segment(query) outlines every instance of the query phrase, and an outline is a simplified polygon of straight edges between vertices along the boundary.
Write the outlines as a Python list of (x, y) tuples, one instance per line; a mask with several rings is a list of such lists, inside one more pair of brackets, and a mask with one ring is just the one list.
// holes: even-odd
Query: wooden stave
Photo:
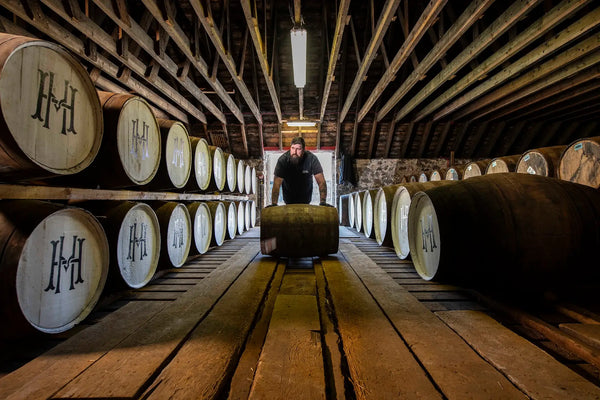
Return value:
[[(293, 204), (281, 206), (269, 207), (262, 210), (262, 215), (260, 236), (261, 248), (262, 253), (277, 257), (301, 257), (320, 256), (337, 253), (339, 245), (338, 215), (335, 207), (308, 205), (310, 204)], [(293, 225), (296, 229), (288, 229)]]
[[(558, 177), (561, 179), (585, 185), (596, 189), (600, 188), (600, 136), (579, 139), (573, 142), (566, 147), (561, 155), (558, 170)], [(569, 165), (572, 164), (571, 157), (580, 150), (582, 150), (581, 156), (574, 171), (570, 169)], [(581, 161), (585, 157), (585, 164)]]

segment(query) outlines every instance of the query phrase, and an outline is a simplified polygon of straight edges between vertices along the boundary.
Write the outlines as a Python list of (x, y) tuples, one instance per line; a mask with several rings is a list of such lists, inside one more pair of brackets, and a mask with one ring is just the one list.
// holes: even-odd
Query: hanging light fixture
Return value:
[(290, 127), (315, 127), (317, 123), (317, 121), (311, 120), (292, 120), (285, 123)]
[(296, 26), (290, 30), (291, 37), (291, 41), (293, 64), (294, 83), (296, 87), (303, 88), (306, 83), (306, 65), (307, 43), (307, 31), (303, 28)]

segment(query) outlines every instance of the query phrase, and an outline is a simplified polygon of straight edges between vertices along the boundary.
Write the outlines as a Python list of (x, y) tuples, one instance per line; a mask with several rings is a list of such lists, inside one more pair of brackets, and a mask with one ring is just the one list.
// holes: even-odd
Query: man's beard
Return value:
[(300, 163), (301, 157), (299, 156), (294, 155), (292, 156), (291, 157), (291, 163), (295, 165), (298, 165)]

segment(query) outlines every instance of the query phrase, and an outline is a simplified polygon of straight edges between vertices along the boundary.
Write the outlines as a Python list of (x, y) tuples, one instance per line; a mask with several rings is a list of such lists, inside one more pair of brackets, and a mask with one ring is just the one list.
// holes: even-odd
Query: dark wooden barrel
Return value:
[(215, 246), (221, 246), (224, 242), (226, 237), (227, 231), (227, 211), (224, 203), (219, 201), (210, 201), (206, 203), (209, 209), (212, 223), (213, 230), (212, 234), (211, 245)]
[(521, 155), (513, 155), (511, 156), (506, 156), (493, 158), (488, 165), (485, 171), (485, 174), (504, 173), (511, 172), (515, 172), (517, 163)]
[(10, 338), (24, 334), (35, 329), (47, 333), (60, 333), (68, 330), (83, 320), (92, 310), (98, 301), (105, 286), (109, 267), (109, 246), (104, 230), (96, 218), (89, 212), (79, 208), (66, 207), (51, 203), (28, 201), (4, 201), (0, 203), (0, 243), (2, 251), (0, 255), (0, 315), (2, 322), (0, 337)]
[(400, 185), (388, 185), (390, 186), (385, 186), (379, 189), (375, 197), (374, 206), (374, 216), (373, 220), (374, 226), (375, 238), (378, 244), (388, 246), (392, 243), (390, 224), (391, 220), (392, 203), (395, 192)]
[(597, 283), (600, 273), (598, 266), (598, 249), (600, 245), (600, 192), (585, 186), (546, 177), (506, 173), (477, 177), (452, 185), (435, 188), (415, 194), (410, 208), (408, 225), (410, 250), (416, 270), (425, 280), (453, 280), (502, 289), (508, 287), (523, 288), (528, 291), (538, 288), (544, 290), (555, 285), (567, 285), (572, 282)]
[(111, 279), (113, 284), (124, 285), (131, 288), (142, 288), (152, 279), (157, 269), (161, 250), (161, 237), (159, 221), (153, 209), (145, 203), (129, 201), (121, 202), (107, 202), (100, 206), (104, 209), (100, 214), (102, 223), (106, 231), (111, 249), (111, 266), (112, 270)]
[(374, 238), (375, 234), (373, 229), (374, 211), (374, 201), (378, 191), (378, 189), (372, 189), (367, 191), (366, 190), (364, 197), (362, 201), (362, 219), (363, 231), (364, 235), (368, 238)]
[(516, 166), (516, 172), (531, 174), (549, 177), (556, 177), (561, 155), (566, 146), (553, 146), (530, 150), (522, 154)]
[(477, 176), (483, 175), (486, 169), (490, 162), (490, 160), (478, 160), (480, 161), (475, 161), (467, 163), (465, 166), (463, 177), (463, 179), (468, 179)]
[(242, 194), (245, 192), (245, 168), (246, 166), (244, 160), (237, 160), (237, 171), (236, 175), (237, 179), (237, 191)]
[(213, 231), (211, 213), (207, 204), (203, 202), (194, 202), (186, 205), (190, 214), (192, 221), (194, 245), (190, 251), (190, 254), (203, 254), (207, 252), (210, 246), (212, 239), (212, 233)]
[(181, 122), (162, 119), (157, 119), (160, 128), (162, 153), (161, 156), (160, 166), (155, 177), (149, 185), (149, 187), (156, 190), (177, 189), (181, 189), (185, 187), (190, 177), (192, 168), (193, 160), (192, 145), (186, 128)]
[(261, 249), (262, 253), (278, 257), (303, 257), (320, 256), (338, 252), (339, 239), (338, 216), (334, 207), (299, 204), (269, 207), (262, 210), (260, 237)]
[(418, 182), (425, 182), (429, 181), (429, 177), (427, 173), (424, 172), (420, 174), (418, 178)]
[(414, 175), (411, 175), (409, 178), (409, 182), (418, 182), (418, 178)]
[(465, 165), (456, 165), (451, 167), (447, 170), (445, 180), (462, 180), (464, 175)]
[(558, 177), (561, 179), (581, 184), (595, 188), (600, 188), (600, 136), (580, 139), (570, 144), (563, 152), (560, 159), (558, 171)]
[(101, 145), (103, 133), (103, 118), (101, 106), (93, 84), (87, 72), (74, 57), (57, 44), (21, 36), (0, 33), (0, 179), (8, 181), (78, 173), (88, 167), (96, 157)]
[(339, 218), (339, 222), (341, 226), (349, 226), (349, 210), (350, 200), (351, 194), (340, 195), (339, 199), (338, 212)]
[(234, 239), (237, 233), (238, 225), (237, 226), (238, 220), (238, 216), (237, 205), (235, 201), (229, 201), (225, 203), (227, 214), (227, 234), (229, 239)]
[(225, 158), (226, 162), (226, 188), (228, 192), (235, 192), (237, 185), (237, 166), (235, 158), (232, 154), (224, 153)]
[(192, 221), (188, 210), (184, 204), (176, 202), (161, 202), (153, 206), (159, 222), (161, 237), (161, 253), (159, 261), (159, 266), (164, 267), (173, 267), (178, 268), (184, 265), (188, 257), (190, 251), (192, 239)]
[(436, 181), (445, 180), (446, 178), (447, 169), (437, 169), (432, 172), (430, 177), (430, 181)]
[(442, 181), (435, 181), (419, 183), (409, 183), (397, 185), (396, 189), (390, 202), (389, 224), (388, 224), (393, 247), (400, 259), (406, 259), (410, 253), (408, 237), (408, 215), (411, 202), (413, 195), (419, 191), (426, 190), (432, 188), (456, 183), (458, 181), (450, 180), (444, 180)]
[(203, 191), (208, 189), (212, 181), (213, 167), (212, 158), (208, 143), (204, 138), (190, 137), (193, 155), (193, 168), (192, 168), (194, 179), (190, 178), (188, 182), (187, 188), (191, 190), (195, 189)]

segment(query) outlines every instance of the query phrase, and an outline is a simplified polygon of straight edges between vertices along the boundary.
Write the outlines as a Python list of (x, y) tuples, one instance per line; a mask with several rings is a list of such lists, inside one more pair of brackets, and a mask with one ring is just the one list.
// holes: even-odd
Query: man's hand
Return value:
[(325, 201), (321, 201), (319, 205), (321, 206), (332, 207), (334, 206), (330, 205)]

